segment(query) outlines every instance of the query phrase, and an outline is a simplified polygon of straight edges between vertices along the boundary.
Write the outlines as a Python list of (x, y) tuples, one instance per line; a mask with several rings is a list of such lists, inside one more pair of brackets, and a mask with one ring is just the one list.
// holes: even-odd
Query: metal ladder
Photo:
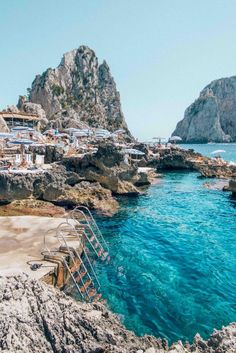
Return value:
[[(46, 244), (46, 236), (53, 230), (51, 230), (45, 235), (43, 255), (48, 254), (52, 258), (59, 253), (65, 254), (59, 259), (61, 259), (69, 275), (69, 279), (66, 280), (65, 291), (68, 292), (75, 288), (82, 300), (90, 302), (99, 300), (101, 298), (101, 294), (99, 292), (100, 288), (100, 284), (85, 248), (83, 249), (83, 253), (86, 260), (88, 266), (85, 265), (84, 261), (76, 249), (76, 245), (83, 246), (83, 239), (80, 234), (75, 227), (67, 222), (63, 222), (54, 230), (57, 239), (59, 243), (59, 249), (55, 250), (50, 250)], [(69, 283), (70, 278), (72, 280), (72, 284)]]
[(87, 207), (83, 206), (78, 206), (71, 211), (68, 215), (67, 219), (68, 223), (71, 220), (75, 223), (75, 228), (85, 236), (85, 238), (98, 258), (102, 259), (101, 260), (109, 262), (110, 261), (109, 250), (107, 243), (104, 238), (95, 220), (90, 211)]
[[(83, 252), (91, 271), (91, 275), (82, 258), (74, 245), (69, 245), (69, 241), (72, 240), (78, 244), (82, 244), (83, 239), (74, 226), (66, 222), (60, 224), (57, 229), (57, 238), (60, 244), (60, 250), (66, 250), (68, 253), (72, 267), (69, 266), (67, 262), (65, 265), (76, 288), (81, 297), (87, 301), (91, 301), (98, 300), (101, 296), (98, 292), (100, 289), (100, 284), (97, 277), (93, 267), (90, 261), (87, 253), (85, 248)], [(98, 288), (94, 287), (96, 282), (97, 287)]]

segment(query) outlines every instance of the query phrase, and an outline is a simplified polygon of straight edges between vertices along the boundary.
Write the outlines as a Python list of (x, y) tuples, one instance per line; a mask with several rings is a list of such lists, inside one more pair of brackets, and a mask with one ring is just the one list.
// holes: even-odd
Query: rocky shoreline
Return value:
[(152, 150), (142, 143), (136, 146), (145, 153), (143, 157), (127, 165), (124, 161), (124, 156), (120, 148), (110, 143), (99, 145), (97, 152), (93, 154), (88, 154), (83, 157), (76, 156), (64, 157), (56, 148), (47, 152), (49, 167), (37, 173), (0, 173), (0, 200), (4, 207), (10, 211), (10, 205), (6, 208), (4, 204), (9, 204), (17, 200), (21, 200), (21, 207), (26, 209), (30, 199), (36, 210), (37, 200), (68, 208), (72, 208), (80, 203), (105, 215), (112, 215), (120, 208), (116, 198), (117, 194), (135, 197), (143, 193), (150, 184), (165, 171), (176, 170), (198, 171), (200, 176), (209, 178), (232, 179), (236, 177), (236, 166), (219, 159), (212, 159), (190, 150), (175, 148)]
[(231, 324), (219, 330), (215, 330), (208, 340), (203, 340), (199, 335), (195, 336), (192, 344), (184, 344), (180, 341), (169, 347), (167, 341), (150, 336), (137, 337), (134, 333), (125, 329), (117, 316), (111, 313), (103, 303), (88, 304), (75, 301), (56, 289), (35, 280), (30, 279), (25, 275), (18, 276), (0, 277), (0, 310), (1, 314), (0, 329), (0, 348), (2, 352), (46, 353), (76, 353), (80, 352), (87, 353), (188, 353), (234, 353), (236, 349), (236, 323)]

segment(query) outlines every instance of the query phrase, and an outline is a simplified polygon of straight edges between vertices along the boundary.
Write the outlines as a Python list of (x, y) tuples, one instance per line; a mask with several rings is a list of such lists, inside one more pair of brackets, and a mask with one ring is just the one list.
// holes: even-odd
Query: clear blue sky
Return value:
[(58, 66), (63, 53), (84, 44), (94, 49), (100, 61), (106, 58), (121, 95), (123, 111), (129, 126), (134, 135), (142, 140), (151, 139), (154, 135), (169, 136), (175, 127), (177, 121), (181, 119), (186, 108), (198, 95), (200, 90), (213, 79), (228, 76), (236, 75), (236, 0), (91, 0), (0, 0), (0, 109), (16, 102), (19, 94), (24, 94), (37, 73), (42, 73), (46, 68)]

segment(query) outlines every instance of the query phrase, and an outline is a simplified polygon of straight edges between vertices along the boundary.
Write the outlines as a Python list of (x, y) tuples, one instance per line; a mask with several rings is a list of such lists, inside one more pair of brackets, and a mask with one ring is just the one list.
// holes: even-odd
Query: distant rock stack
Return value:
[(59, 128), (78, 127), (82, 127), (86, 125), (93, 127), (101, 127), (113, 131), (120, 128), (124, 129), (130, 134), (121, 109), (120, 96), (116, 88), (115, 82), (105, 61), (99, 65), (98, 60), (93, 50), (85, 46), (82, 46), (77, 49), (71, 51), (63, 55), (60, 65), (54, 69), (49, 68), (41, 75), (37, 75), (32, 84), (29, 98), (30, 102), (40, 104), (44, 110), (47, 118), (52, 125)]
[(223, 78), (212, 82), (201, 91), (199, 98), (186, 109), (183, 120), (178, 123), (175, 130), (172, 135), (177, 135), (182, 138), (183, 142), (192, 143), (223, 142), (236, 142), (236, 76), (228, 78)]

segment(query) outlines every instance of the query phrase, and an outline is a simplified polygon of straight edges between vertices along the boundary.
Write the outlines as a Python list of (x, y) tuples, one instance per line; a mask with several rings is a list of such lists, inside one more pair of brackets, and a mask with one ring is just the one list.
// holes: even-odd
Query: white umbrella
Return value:
[(66, 133), (59, 133), (54, 136), (56, 137), (68, 137), (70, 136)]
[(178, 136), (171, 136), (169, 139), (169, 141), (173, 141), (177, 142), (178, 141), (182, 141), (182, 138)]
[(221, 149), (217, 150), (216, 150), (210, 153), (213, 154), (224, 153), (227, 151), (223, 150), (219, 150)]
[(97, 131), (95, 132), (96, 134), (99, 133), (107, 134), (111, 134), (110, 131), (109, 131), (106, 129), (99, 128), (95, 130)]
[(18, 126), (14, 127), (10, 130), (15, 131), (27, 131), (30, 129), (27, 127), (21, 126)]
[(8, 133), (0, 132), (0, 137), (1, 139), (12, 138), (14, 137), (14, 134)]
[(77, 132), (81, 130), (77, 128), (68, 128), (64, 130), (66, 131), (64, 132), (68, 132), (71, 136), (72, 135)]
[(114, 134), (121, 134), (127, 132), (123, 129), (119, 129), (115, 131), (114, 130)]
[(73, 134), (75, 137), (87, 137), (88, 135), (88, 133), (83, 131), (78, 131)]
[(50, 135), (55, 135), (56, 130), (54, 129), (50, 129), (46, 130), (43, 134), (43, 135), (52, 134)]
[(24, 139), (17, 139), (9, 141), (10, 144), (23, 145), (28, 145), (33, 144), (33, 141), (32, 140)]
[(135, 149), (124, 149), (122, 152), (125, 154), (141, 155), (145, 155), (145, 153), (139, 150)]

